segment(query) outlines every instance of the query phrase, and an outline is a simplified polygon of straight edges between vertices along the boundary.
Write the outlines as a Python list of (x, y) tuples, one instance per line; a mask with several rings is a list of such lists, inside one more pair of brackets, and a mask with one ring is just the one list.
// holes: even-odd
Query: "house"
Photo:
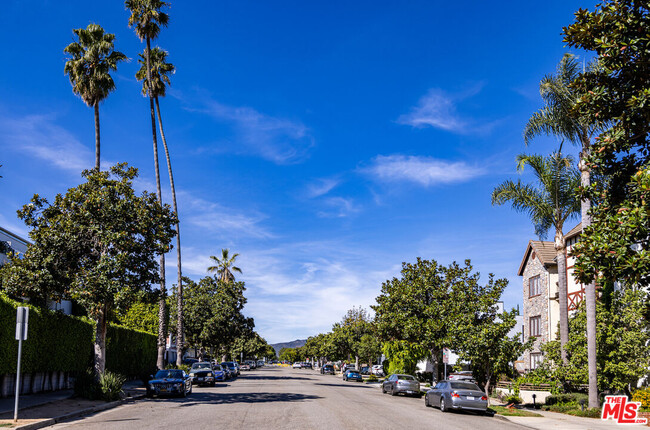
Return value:
[[(523, 277), (523, 299), (524, 339), (534, 338), (535, 342), (531, 351), (526, 351), (523, 360), (523, 371), (529, 371), (535, 369), (543, 360), (542, 345), (549, 341), (558, 339), (559, 309), (558, 270), (554, 242), (531, 240), (528, 244), (518, 271), (518, 275)], [(579, 240), (582, 229), (580, 223), (565, 235), (566, 247), (565, 255), (567, 280), (567, 297), (568, 309), (570, 313), (576, 310), (584, 297), (584, 286), (575, 282), (573, 271), (575, 259), (569, 256), (571, 249)]]
[[(16, 254), (21, 259), (31, 242), (0, 226), (0, 267), (7, 263), (9, 260), (7, 255), (10, 253)], [(72, 303), (67, 300), (56, 301), (48, 300), (47, 306), (51, 310), (59, 310), (65, 314), (70, 315), (72, 311)]]

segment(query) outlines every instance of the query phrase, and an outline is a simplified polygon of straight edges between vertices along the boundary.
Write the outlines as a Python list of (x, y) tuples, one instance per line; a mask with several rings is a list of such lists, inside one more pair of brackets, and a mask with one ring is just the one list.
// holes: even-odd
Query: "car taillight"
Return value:
[(487, 401), (487, 396), (482, 396), (481, 399), (483, 401)]
[(460, 395), (458, 393), (454, 392), (451, 395), (452, 398), (460, 398)]

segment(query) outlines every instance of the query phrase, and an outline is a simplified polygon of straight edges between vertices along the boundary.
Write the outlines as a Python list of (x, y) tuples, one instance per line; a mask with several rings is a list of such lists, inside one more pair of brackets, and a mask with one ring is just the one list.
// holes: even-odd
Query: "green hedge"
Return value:
[(157, 336), (151, 334), (146, 332), (127, 328), (122, 326), (110, 324), (107, 330), (107, 345), (106, 370), (124, 375), (128, 377), (140, 377), (143, 375), (147, 375), (156, 369), (157, 359)]
[[(64, 315), (60, 313), (42, 309), (12, 300), (0, 293), (0, 375), (16, 373), (18, 342), (15, 338), (16, 307), (21, 306), (30, 307), (29, 316), (28, 338), (23, 344), (21, 370), (26, 373), (56, 371), (75, 372), (83, 371), (92, 366), (93, 354), (94, 324), (89, 319)], [(157, 350), (157, 337), (151, 334), (110, 324), (107, 331), (106, 369), (129, 377), (137, 377), (156, 368)]]
[(80, 318), (67, 316), (60, 313), (42, 309), (12, 300), (0, 294), (0, 374), (16, 373), (18, 342), (15, 338), (16, 316), (16, 307), (21, 306), (26, 306), (30, 308), (29, 313), (28, 338), (23, 344), (21, 371), (28, 372), (64, 371), (68, 372), (81, 371), (87, 367), (93, 351), (92, 343), (93, 327), (88, 321)]

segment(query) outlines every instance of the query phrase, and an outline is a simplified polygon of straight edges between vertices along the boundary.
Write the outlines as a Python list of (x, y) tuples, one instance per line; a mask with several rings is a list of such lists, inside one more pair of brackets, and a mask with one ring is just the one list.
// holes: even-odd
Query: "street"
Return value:
[(192, 394), (186, 398), (146, 399), (92, 416), (58, 424), (50, 428), (61, 429), (157, 429), (161, 428), (198, 429), (437, 429), (512, 429), (521, 427), (496, 418), (464, 413), (442, 413), (437, 409), (424, 407), (423, 399), (399, 396), (394, 397), (382, 393), (379, 385), (354, 382), (343, 382), (339, 376), (322, 375), (316, 371), (275, 367), (267, 367), (244, 373), (235, 380), (220, 384), (213, 388), (195, 386)]

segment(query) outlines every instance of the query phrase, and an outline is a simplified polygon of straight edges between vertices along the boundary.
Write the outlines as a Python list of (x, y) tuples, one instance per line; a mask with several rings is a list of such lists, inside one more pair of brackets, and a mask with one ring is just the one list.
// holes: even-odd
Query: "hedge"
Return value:
[[(15, 335), (16, 307), (21, 306), (30, 307), (29, 316), (28, 338), (23, 344), (21, 371), (27, 373), (56, 371), (73, 372), (83, 371), (92, 366), (93, 354), (94, 323), (86, 318), (69, 316), (15, 301), (0, 293), (0, 375), (16, 373), (17, 355), (17, 343)], [(107, 331), (106, 369), (130, 377), (138, 377), (156, 367), (157, 349), (157, 337), (151, 334), (111, 324)]]

